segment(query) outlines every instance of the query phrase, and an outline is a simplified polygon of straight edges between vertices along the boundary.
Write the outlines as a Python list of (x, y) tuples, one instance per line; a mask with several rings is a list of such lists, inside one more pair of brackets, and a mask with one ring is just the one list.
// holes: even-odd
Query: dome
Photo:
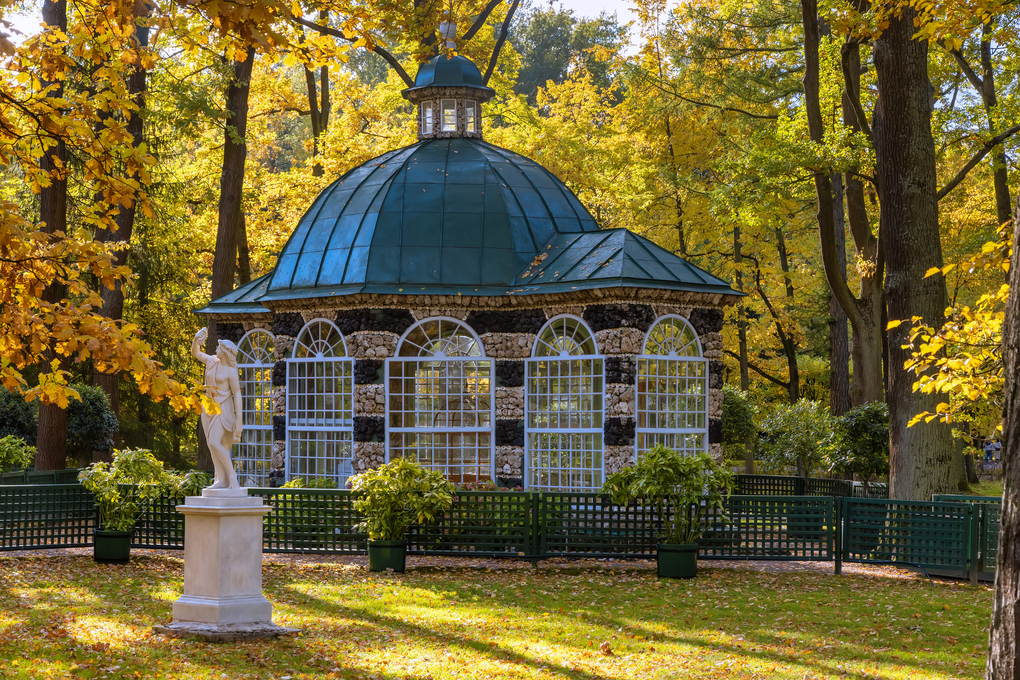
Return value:
[(505, 294), (541, 249), (562, 234), (599, 231), (597, 223), (571, 191), (550, 172), (527, 158), (474, 138), (431, 139), (384, 154), (354, 169), (323, 190), (302, 217), (280, 255), (263, 299), (275, 299), (366, 292), (415, 294), (427, 287), (430, 295), (440, 289), (467, 294)]
[(440, 55), (421, 65), (416, 76), (414, 86), (403, 91), (405, 97), (419, 89), (435, 87), (468, 87), (483, 91), (489, 95), (495, 94), (493, 90), (484, 84), (481, 72), (471, 60), (459, 55), (451, 58)]

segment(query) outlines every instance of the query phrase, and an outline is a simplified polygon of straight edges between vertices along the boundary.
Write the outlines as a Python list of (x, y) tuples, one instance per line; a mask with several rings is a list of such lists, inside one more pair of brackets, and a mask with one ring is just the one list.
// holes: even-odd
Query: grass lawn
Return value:
[[(124, 567), (97, 565), (88, 557), (0, 557), (0, 677), (351, 678), (574, 678), (590, 680), (613, 678), (982, 678), (992, 592), (960, 584), (814, 573), (766, 573), (741, 569), (703, 569), (692, 581), (660, 581), (650, 571), (616, 563), (617, 569), (564, 565), (560, 568), (417, 568), (405, 574), (371, 574), (352, 564), (265, 564), (265, 593), (274, 604), (276, 623), (303, 629), (299, 636), (268, 641), (215, 645), (151, 635), (149, 626), (169, 621), (171, 604), (182, 592), (182, 560), (143, 555)], [(607, 641), (612, 656), (599, 650)]]
[(1001, 498), (1003, 494), (1003, 482), (1000, 478), (999, 480), (991, 480), (983, 481), (979, 483), (970, 485), (970, 495), (995, 496)]

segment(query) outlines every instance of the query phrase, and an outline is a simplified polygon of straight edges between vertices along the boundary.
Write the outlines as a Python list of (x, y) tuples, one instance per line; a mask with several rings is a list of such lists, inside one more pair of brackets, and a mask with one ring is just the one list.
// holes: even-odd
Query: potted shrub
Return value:
[(610, 495), (614, 503), (624, 505), (637, 501), (652, 507), (659, 522), (658, 576), (672, 578), (693, 578), (697, 572), (697, 541), (704, 533), (703, 519), (707, 510), (722, 507), (732, 481), (732, 473), (716, 463), (707, 454), (685, 455), (658, 445), (640, 457), (637, 463), (608, 476), (602, 491)]
[(379, 468), (368, 470), (351, 478), (352, 505), (365, 519), (353, 528), (357, 531), (368, 533), (369, 571), (384, 571), (388, 569), (398, 572), (404, 572), (408, 529), (414, 523), (432, 523), (438, 514), (452, 507), (454, 487), (440, 472), (426, 470), (416, 463), (401, 459), (397, 459)]
[(137, 520), (150, 504), (164, 494), (180, 495), (195, 492), (207, 478), (202, 473), (192, 472), (183, 474), (163, 469), (163, 463), (147, 449), (126, 449), (114, 452), (112, 463), (100, 462), (92, 464), (79, 473), (79, 482), (95, 496), (99, 512), (100, 527), (94, 530), (94, 560), (103, 563), (125, 563), (129, 561), (132, 530)]

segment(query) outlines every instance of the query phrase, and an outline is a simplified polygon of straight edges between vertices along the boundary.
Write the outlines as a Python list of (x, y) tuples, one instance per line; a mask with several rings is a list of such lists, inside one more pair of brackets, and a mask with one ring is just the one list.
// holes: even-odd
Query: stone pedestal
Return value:
[(184, 594), (172, 605), (173, 622), (167, 626), (154, 628), (155, 632), (177, 635), (196, 635), (211, 641), (227, 641), (285, 634), (294, 631), (272, 623), (272, 605), (262, 594), (262, 560), (263, 516), (272, 509), (264, 504), (261, 498), (249, 497), (246, 489), (221, 490), (205, 489), (202, 496), (189, 497), (177, 510), (185, 515)]

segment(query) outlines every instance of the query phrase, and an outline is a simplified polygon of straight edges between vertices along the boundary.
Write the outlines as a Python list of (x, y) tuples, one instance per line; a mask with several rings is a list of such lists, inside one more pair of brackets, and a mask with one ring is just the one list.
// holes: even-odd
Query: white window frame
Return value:
[(432, 134), (434, 127), (431, 101), (426, 101), (421, 103), (421, 122), (422, 134)]
[[(634, 413), (637, 425), (635, 436), (635, 455), (639, 456), (658, 442), (681, 452), (707, 452), (708, 447), (709, 401), (709, 388), (708, 361), (703, 358), (703, 351), (699, 336), (688, 320), (678, 315), (663, 315), (655, 320), (646, 332), (642, 346), (642, 354), (636, 356)], [(680, 323), (693, 334), (694, 344), (687, 346), (696, 349), (697, 356), (677, 354), (674, 347), (669, 353), (652, 354), (648, 352), (653, 332), (663, 322)], [(667, 382), (698, 381), (703, 385), (700, 393), (677, 393), (670, 397), (668, 385), (666, 394), (649, 393), (647, 389), (648, 380), (641, 377), (648, 375), (648, 367), (652, 362), (667, 366), (667, 375), (659, 379)], [(680, 413), (702, 418), (703, 426), (685, 427), (654, 427), (642, 426), (642, 422), (647, 422), (642, 414), (666, 413), (676, 419)], [(703, 407), (698, 410), (676, 410), (677, 400), (703, 398)], [(649, 409), (643, 407), (643, 396), (655, 394), (663, 408)], [(677, 446), (675, 441), (701, 436), (701, 444)], [(669, 375), (669, 366), (672, 362), (678, 368), (683, 364), (683, 370), (675, 373), (684, 375)], [(642, 446), (642, 442), (647, 439), (653, 440), (650, 446)], [(642, 383), (647, 387), (642, 392)]]
[(466, 132), (474, 133), (478, 132), (478, 106), (476, 100), (465, 100), (464, 106), (465, 116), (465, 128)]
[[(457, 132), (457, 99), (440, 99), (440, 128), (442, 132)], [(447, 118), (446, 114), (448, 110), (452, 110), (452, 123), (447, 124)], [(447, 104), (452, 105), (452, 109), (447, 108)]]
[[(318, 318), (307, 322), (297, 336), (291, 357), (287, 359), (286, 434), (286, 471), (288, 480), (298, 476), (332, 478), (341, 488), (353, 473), (353, 360), (349, 358), (344, 337), (334, 324), (326, 319)], [(323, 409), (319, 409), (317, 404), (311, 409), (300, 409), (315, 414), (322, 411), (322, 417), (313, 414), (313, 422), (298, 422), (296, 407), (301, 399), (316, 399), (318, 392), (296, 390), (300, 380), (316, 380), (316, 378), (340, 381), (341, 391), (322, 396)], [(310, 347), (302, 342), (306, 332), (315, 324), (323, 324), (339, 336), (340, 342), (332, 347)], [(334, 449), (331, 455), (300, 455), (296, 449), (297, 443), (309, 443), (313, 448)], [(298, 463), (315, 462), (316, 471), (296, 470)], [(297, 355), (302, 350), (316, 350), (314, 354), (302, 357)], [(325, 415), (332, 410), (333, 418)]]
[[(255, 328), (244, 334), (238, 343), (238, 361), (239, 379), (242, 396), (242, 407), (243, 429), (241, 442), (234, 445), (233, 461), (242, 486), (267, 487), (272, 464), (273, 433), (272, 372), (275, 358), (273, 354), (275, 338), (271, 332), (261, 328)], [(251, 347), (250, 351), (244, 348)]]
[[(450, 317), (427, 317), (406, 330), (397, 344), (396, 355), (385, 360), (385, 379), (386, 417), (385, 453), (387, 463), (392, 459), (394, 437), (402, 438), (408, 434), (414, 434), (426, 439), (431, 436), (467, 435), (488, 436), (488, 446), (475, 446), (480, 461), (474, 467), (482, 473), (484, 469), (480, 460), (483, 451), (488, 451), (488, 481), (495, 481), (495, 363), (485, 355), (484, 346), (476, 332), (463, 321)], [(472, 409), (471, 413), (487, 415), (487, 424), (468, 426), (457, 426), (408, 425), (394, 426), (394, 404), (402, 395), (392, 390), (391, 379), (399, 379), (395, 374), (397, 365), (432, 364), (441, 362), (451, 365), (473, 363), (486, 364), (488, 369), (488, 410)], [(442, 330), (442, 324), (450, 324), (466, 331), (472, 338), (479, 353), (475, 355), (448, 356), (442, 353), (432, 354), (416, 343), (410, 343), (419, 349), (415, 356), (400, 356), (412, 332), (430, 322), (439, 322)], [(441, 471), (447, 476), (452, 466), (448, 449), (445, 464), (439, 465), (422, 461), (420, 455), (417, 461), (426, 468)], [(441, 413), (457, 413), (449, 410), (426, 411), (420, 413), (437, 416)], [(436, 380), (461, 379), (456, 376), (450, 377), (440, 377)], [(463, 369), (456, 372), (463, 376)], [(415, 410), (404, 413), (419, 413)], [(461, 463), (460, 468), (468, 467)]]
[[(567, 314), (554, 317), (547, 322), (538, 333), (532, 352), (532, 357), (526, 360), (525, 387), (525, 459), (523, 469), (523, 487), (552, 491), (597, 491), (603, 484), (605, 477), (605, 449), (604, 434), (605, 412), (605, 369), (604, 356), (599, 353), (595, 335), (581, 318)], [(543, 379), (539, 373), (543, 362), (591, 362), (592, 369), (589, 374), (582, 373), (578, 378), (592, 380), (591, 390), (582, 394), (591, 397), (593, 408), (576, 412), (589, 415), (591, 426), (539, 426), (533, 422), (534, 411), (532, 407), (533, 396), (536, 400), (553, 393), (551, 389), (543, 393), (536, 392), (534, 382)], [(563, 437), (591, 437), (591, 451), (600, 458), (600, 465), (589, 467), (548, 468), (552, 470), (577, 472), (582, 475), (587, 472), (597, 473), (598, 477), (590, 486), (543, 485), (536, 483), (542, 469), (535, 461), (543, 452), (532, 444), (543, 435), (559, 435)], [(540, 340), (548, 328), (564, 320), (575, 321), (586, 333), (595, 353), (570, 354), (561, 349), (559, 356), (537, 356), (541, 346)], [(586, 450), (583, 445), (579, 450), (582, 458)]]

